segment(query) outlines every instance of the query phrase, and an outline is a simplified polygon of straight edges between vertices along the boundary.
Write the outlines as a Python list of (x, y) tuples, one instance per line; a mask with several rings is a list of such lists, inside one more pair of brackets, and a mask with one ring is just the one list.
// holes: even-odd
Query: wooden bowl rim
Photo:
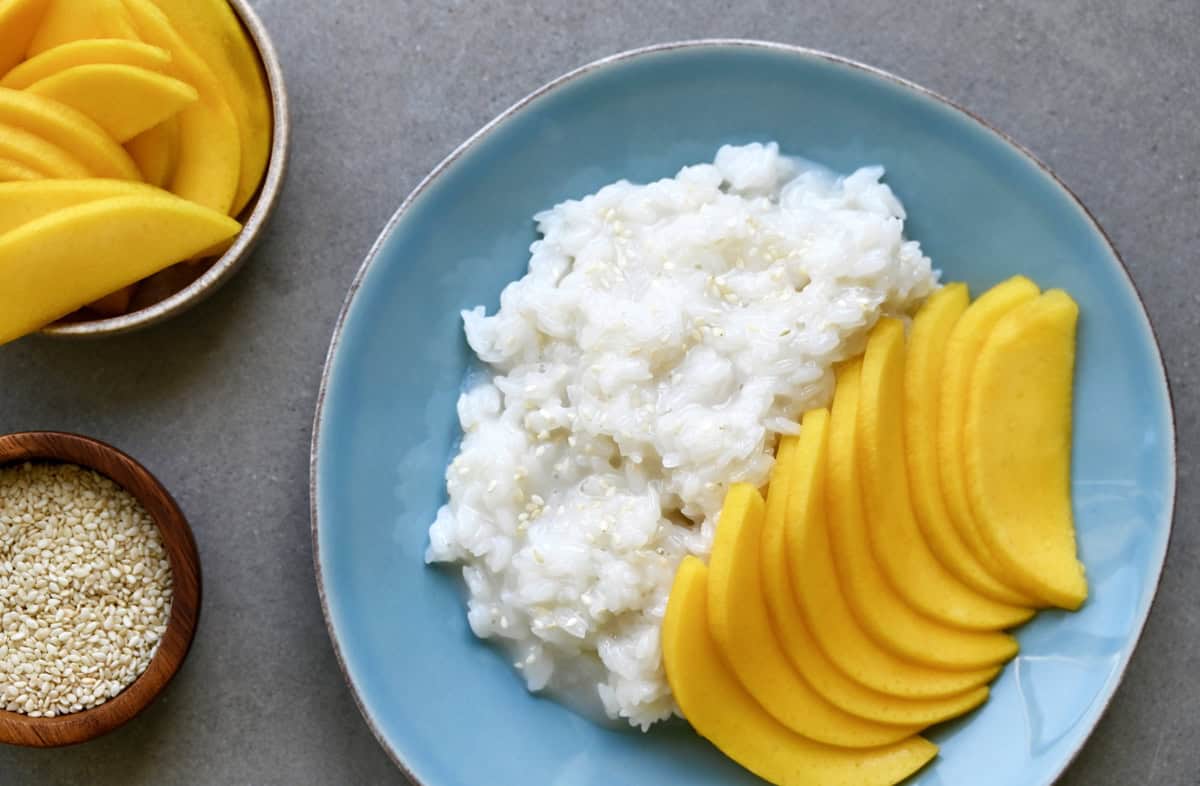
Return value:
[(167, 627), (158, 649), (145, 671), (119, 694), (94, 708), (52, 718), (36, 718), (0, 709), (0, 743), (37, 747), (56, 747), (82, 743), (119, 728), (149, 706), (177, 673), (190, 649), (198, 623), (202, 593), (200, 562), (192, 530), (180, 508), (163, 485), (139, 462), (113, 446), (89, 437), (65, 432), (39, 431), (0, 435), (0, 467), (27, 462), (53, 462), (73, 464), (96, 471), (133, 495), (146, 509), (159, 530), (173, 575), (173, 596)]

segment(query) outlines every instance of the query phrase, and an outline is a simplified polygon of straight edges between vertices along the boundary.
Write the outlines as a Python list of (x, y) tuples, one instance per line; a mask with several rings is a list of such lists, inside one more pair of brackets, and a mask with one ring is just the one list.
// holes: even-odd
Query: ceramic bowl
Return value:
[(43, 335), (67, 338), (95, 338), (123, 334), (156, 324), (181, 313), (207, 298), (231, 278), (249, 258), (277, 204), (283, 184), (289, 154), (290, 122), (288, 99), (281, 65), (265, 27), (247, 0), (229, 0), (258, 52), (266, 78), (272, 111), (272, 134), (270, 158), (259, 190), (238, 217), (244, 226), (233, 244), (223, 255), (210, 263), (193, 265), (179, 264), (162, 272), (151, 302), (121, 316), (97, 319), (77, 319), (78, 313), (40, 330)]
[(632, 51), (581, 68), (536, 91), (469, 139), (420, 184), (390, 221), (351, 288), (331, 345), (316, 422), (312, 469), (316, 567), (332, 639), (360, 708), (385, 749), (415, 782), (427, 786), (554, 784), (577, 786), (727, 786), (759, 782), (679, 721), (643, 733), (602, 728), (546, 698), (530, 695), (505, 654), (470, 635), (458, 571), (424, 565), (428, 528), (445, 497), (444, 473), (459, 436), (455, 405), (470, 364), (459, 313), (480, 304), (494, 313), (502, 288), (526, 272), (536, 212), (621, 178), (642, 182), (673, 175), (684, 165), (711, 160), (720, 144), (777, 140), (783, 149), (843, 172), (878, 163), (908, 211), (906, 229), (949, 280), (966, 281), (975, 294), (1018, 272), (1071, 293), (1080, 304), (1072, 484), (1081, 557), (1087, 568), (1092, 596), (1079, 613), (1044, 612), (1017, 632), (1022, 654), (1004, 668), (985, 707), (929, 732), (941, 755), (911, 781), (919, 785), (1036, 786), (1053, 782), (1080, 749), (1113, 695), (1137, 642), (1157, 587), (1170, 532), (1175, 482), (1173, 417), (1161, 355), (1144, 308), (1116, 251), (1089, 213), (1055, 176), (1011, 140), (942, 97), (886, 73), (828, 54), (754, 41), (700, 41)]

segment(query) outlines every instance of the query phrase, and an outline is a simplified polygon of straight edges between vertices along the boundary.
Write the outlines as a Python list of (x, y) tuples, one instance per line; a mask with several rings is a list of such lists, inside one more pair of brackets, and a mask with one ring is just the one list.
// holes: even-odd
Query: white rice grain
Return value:
[(783, 157), (774, 143), (720, 148), (714, 163), (685, 167), (676, 177), (641, 186), (621, 181), (535, 216), (542, 238), (533, 244), (528, 274), (503, 290), (499, 312), (489, 317), (481, 307), (463, 313), (467, 340), (495, 375), (463, 395), (457, 408), (465, 438), (447, 474), (449, 501), (430, 528), (429, 562), (461, 562), (469, 593), (468, 618), (475, 635), (506, 642), (530, 689), (573, 693), (575, 704), (599, 701), (606, 716), (646, 728), (676, 711), (662, 667), (659, 631), (676, 566), (686, 554), (707, 555), (725, 489), (737, 481), (765, 485), (779, 433), (797, 433), (799, 414), (830, 399), (833, 363), (860, 352), (865, 334), (881, 314), (906, 314), (936, 287), (936, 277), (918, 244), (903, 238), (904, 210), (874, 166), (841, 178)]

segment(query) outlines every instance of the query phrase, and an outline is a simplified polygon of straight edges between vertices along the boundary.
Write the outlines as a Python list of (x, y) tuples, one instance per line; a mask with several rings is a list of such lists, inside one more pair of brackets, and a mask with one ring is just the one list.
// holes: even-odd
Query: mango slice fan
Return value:
[(779, 786), (884, 786), (901, 782), (934, 759), (938, 748), (919, 734), (923, 729), (969, 712), (987, 702), (989, 683), (1019, 647), (1006, 631), (1030, 619), (1041, 608), (1078, 609), (1087, 598), (1087, 581), (1077, 553), (1070, 494), (1071, 416), (1078, 307), (1063, 291), (1042, 292), (1025, 277), (1002, 282), (970, 304), (966, 286), (952, 283), (929, 297), (909, 326), (885, 317), (870, 331), (864, 355), (839, 365), (832, 407), (804, 413), (800, 434), (781, 438), (765, 498), (753, 485), (734, 484), (726, 494), (708, 563), (689, 555), (678, 568), (661, 632), (666, 673), (681, 711), (698, 733), (747, 769)]

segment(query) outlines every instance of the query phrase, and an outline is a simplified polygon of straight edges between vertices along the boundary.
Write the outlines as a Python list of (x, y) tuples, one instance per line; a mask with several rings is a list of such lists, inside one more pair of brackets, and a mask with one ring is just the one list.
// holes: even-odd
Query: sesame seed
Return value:
[(131, 495), (100, 474), (72, 465), (27, 464), (0, 469), (0, 619), (0, 709), (48, 719), (94, 707), (120, 693), (147, 668), (166, 629), (173, 589), (170, 569), (157, 527), (144, 509)]

